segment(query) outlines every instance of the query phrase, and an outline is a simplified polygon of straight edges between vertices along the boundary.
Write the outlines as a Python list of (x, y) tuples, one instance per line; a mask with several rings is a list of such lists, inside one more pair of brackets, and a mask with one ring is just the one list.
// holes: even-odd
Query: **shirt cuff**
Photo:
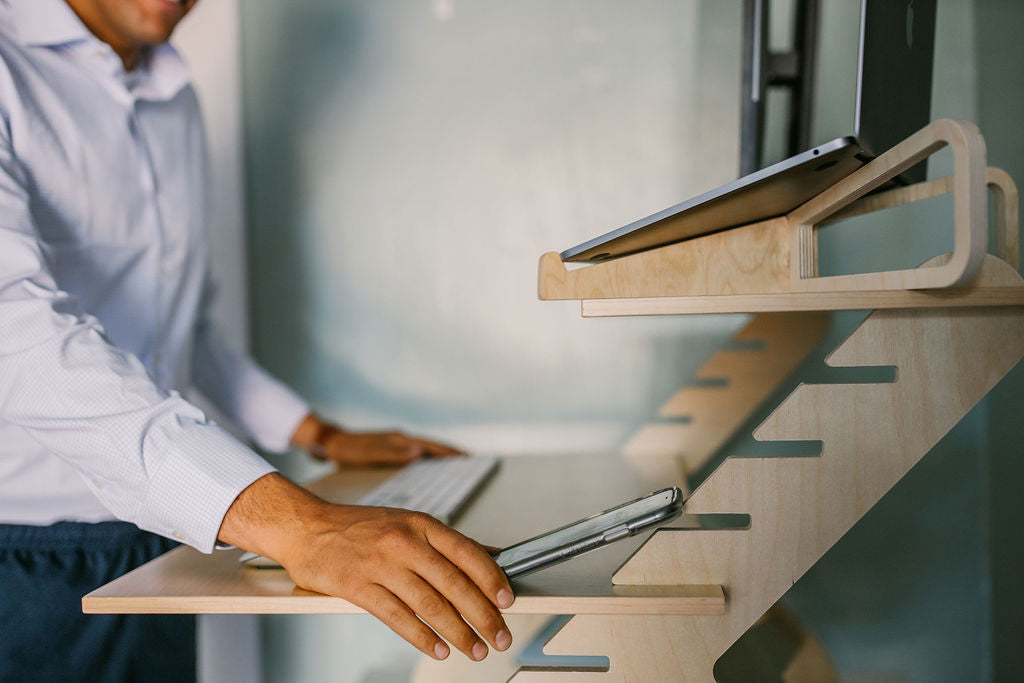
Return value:
[(301, 422), (311, 411), (310, 405), (283, 384), (275, 380), (275, 391), (268, 391), (261, 395), (261, 404), (255, 409), (264, 417), (262, 429), (253, 430), (253, 436), (260, 447), (272, 453), (283, 453), (291, 447), (291, 438)]
[(217, 425), (207, 424), (176, 432), (171, 446), (172, 451), (151, 478), (147, 495), (136, 522), (141, 528), (190, 545), (205, 554), (213, 551), (224, 515), (241, 492), (260, 477), (275, 471), (274, 467)]

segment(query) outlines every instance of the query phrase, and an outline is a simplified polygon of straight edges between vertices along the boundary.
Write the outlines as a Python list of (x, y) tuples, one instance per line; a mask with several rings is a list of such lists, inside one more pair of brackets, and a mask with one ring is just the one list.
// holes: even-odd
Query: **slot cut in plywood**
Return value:
[(652, 458), (678, 462), (677, 482), (685, 482), (685, 476), (699, 470), (734, 435), (736, 431), (800, 364), (822, 340), (829, 326), (830, 316), (826, 313), (757, 314), (733, 337), (736, 342), (759, 342), (756, 347), (719, 350), (697, 371), (696, 378), (704, 384), (683, 387), (664, 404), (658, 414), (663, 418), (687, 418), (686, 422), (651, 422), (641, 427), (622, 448), (623, 455), (633, 460)]

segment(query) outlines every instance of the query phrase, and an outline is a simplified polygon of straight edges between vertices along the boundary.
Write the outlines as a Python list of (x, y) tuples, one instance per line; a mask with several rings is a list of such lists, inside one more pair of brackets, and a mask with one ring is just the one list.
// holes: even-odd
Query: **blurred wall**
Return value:
[[(741, 321), (741, 317), (582, 321), (577, 304), (536, 301), (536, 267), (541, 253), (569, 247), (736, 177), (737, 162), (740, 2), (699, 2), (395, 1), (296, 0), (286, 3), (252, 2), (242, 8), (253, 346), (261, 360), (304, 392), (323, 412), (352, 427), (401, 426), (476, 450), (541, 453), (614, 449), (671, 394)], [(370, 619), (270, 617), (265, 622), (267, 676), (271, 680), (363, 680), (369, 676), (402, 675), (417, 654)], [(300, 456), (275, 460), (294, 477), (309, 477), (317, 472)]]
[(325, 412), (352, 426), (401, 425), (447, 438), (474, 449), (509, 451), (589, 450), (612, 447), (670, 393), (712, 343), (703, 332), (735, 326), (729, 319), (581, 321), (576, 303), (539, 304), (536, 299), (536, 264), (541, 252), (565, 249), (735, 176), (739, 5), (695, 2), (473, 2), (351, 2), (303, 0), (247, 5), (244, 22), (254, 349), (269, 366), (298, 385)]
[[(1024, 677), (1024, 587), (1020, 579), (1024, 558), (1023, 536), (1024, 518), (1020, 492), (1024, 476), (1024, 432), (1020, 418), (1024, 411), (1024, 364), (1020, 364), (990, 395), (987, 434), (990, 501), (990, 546), (992, 610), (992, 679), (996, 681), (1022, 681)], [(1024, 60), (1024, 3), (1014, 0), (978, 0), (974, 27), (978, 52), (978, 122), (986, 137), (989, 163), (1007, 170), (1020, 187), (1024, 182)]]

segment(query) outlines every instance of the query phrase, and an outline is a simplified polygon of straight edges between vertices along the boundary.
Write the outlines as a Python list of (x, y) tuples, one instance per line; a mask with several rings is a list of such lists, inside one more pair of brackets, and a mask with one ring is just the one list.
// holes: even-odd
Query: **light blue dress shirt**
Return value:
[(94, 37), (62, 0), (6, 0), (0, 3), (0, 523), (46, 524), (59, 520), (97, 521), (114, 516), (208, 552), (213, 547), (225, 511), (245, 487), (274, 468), (176, 393), (194, 385), (267, 450), (282, 451), (308, 408), (307, 404), (251, 361), (222, 343), (207, 317), (207, 194), (210, 188), (200, 111), (182, 60), (169, 45), (157, 47), (136, 69), (127, 73), (111, 48)]

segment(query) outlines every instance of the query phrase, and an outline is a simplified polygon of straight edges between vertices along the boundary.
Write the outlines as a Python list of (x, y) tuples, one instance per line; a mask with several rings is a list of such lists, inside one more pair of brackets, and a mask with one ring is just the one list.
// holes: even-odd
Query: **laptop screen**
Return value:
[[(936, 0), (864, 0), (862, 7), (856, 119), (856, 134), (861, 147), (872, 156), (877, 156), (929, 123), (931, 98), (936, 15)], [(924, 180), (924, 165), (911, 171), (911, 180)]]

